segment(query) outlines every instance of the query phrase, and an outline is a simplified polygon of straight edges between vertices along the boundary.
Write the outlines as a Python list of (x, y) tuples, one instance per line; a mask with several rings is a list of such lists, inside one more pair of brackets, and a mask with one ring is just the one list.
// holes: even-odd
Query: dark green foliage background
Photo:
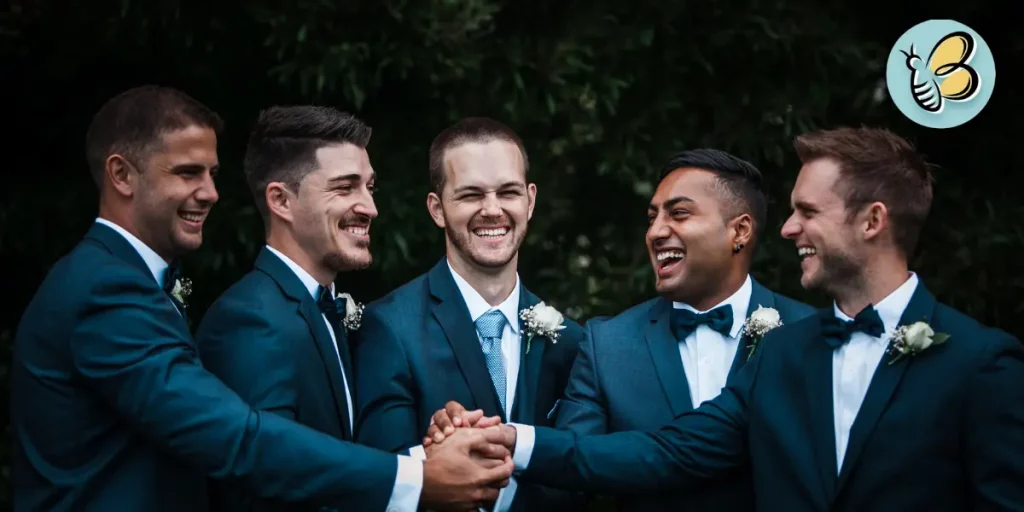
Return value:
[[(939, 166), (933, 212), (912, 266), (942, 300), (989, 324), (1024, 337), (1018, 318), (1024, 311), (1022, 170), (1013, 133), (1024, 134), (1019, 62), (1024, 62), (1024, 35), (998, 22), (1011, 15), (1011, 2), (915, 2), (788, 0), (633, 1), (439, 0), (297, 0), (283, 7), (276, 2), (100, 1), (13, 0), (0, 15), (0, 51), (5, 85), (5, 176), (0, 213), (0, 253), (4, 257), (6, 306), (0, 313), (0, 375), (7, 387), (10, 344), (21, 312), (50, 265), (78, 241), (96, 215), (96, 195), (83, 160), (84, 131), (92, 114), (107, 98), (128, 87), (153, 82), (182, 88), (223, 114), (229, 129), (220, 142), (220, 201), (207, 225), (205, 245), (185, 262), (193, 282), (192, 315), (197, 322), (208, 303), (248, 269), (262, 241), (262, 227), (244, 183), (240, 162), (247, 132), (260, 108), (273, 104), (322, 103), (355, 112), (375, 127), (369, 154), (379, 177), (379, 219), (374, 224), (375, 265), (371, 270), (341, 277), (342, 286), (366, 303), (427, 269), (443, 254), (443, 237), (425, 213), (427, 149), (432, 137), (450, 122), (467, 115), (491, 115), (515, 127), (527, 142), (539, 202), (521, 258), (520, 273), (530, 288), (578, 320), (614, 313), (653, 295), (652, 278), (643, 245), (645, 206), (654, 185), (658, 166), (675, 150), (704, 146), (721, 147), (760, 166), (771, 185), (769, 236), (759, 249), (753, 274), (775, 290), (821, 305), (828, 302), (799, 288), (795, 248), (776, 233), (789, 212), (788, 196), (798, 165), (790, 145), (795, 134), (821, 127), (864, 124), (888, 127), (911, 139)], [(884, 93), (884, 63), (890, 47), (905, 29), (929, 18), (955, 18), (980, 32), (994, 52), (999, 80), (987, 109), (964, 126), (947, 130), (923, 129), (904, 119)], [(9, 502), (8, 446), (0, 447), (0, 503)]]

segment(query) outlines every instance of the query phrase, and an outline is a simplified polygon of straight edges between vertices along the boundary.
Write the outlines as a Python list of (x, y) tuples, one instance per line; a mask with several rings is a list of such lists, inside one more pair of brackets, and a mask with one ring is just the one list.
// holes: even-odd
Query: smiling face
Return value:
[(110, 157), (131, 170), (123, 174), (128, 179), (118, 181), (117, 185), (130, 195), (133, 221), (137, 235), (143, 242), (168, 261), (200, 247), (202, 243), (202, 229), (209, 212), (219, 198), (214, 182), (218, 166), (216, 133), (211, 129), (194, 125), (183, 129), (164, 133), (140, 169), (131, 162), (119, 156)]
[(733, 251), (739, 224), (749, 221), (749, 214), (736, 219), (725, 219), (723, 212), (728, 210), (721, 193), (716, 190), (716, 175), (702, 169), (684, 168), (669, 173), (660, 183), (648, 208), (649, 227), (646, 238), (647, 249), (656, 278), (655, 285), (658, 292), (667, 298), (695, 305), (710, 297), (717, 297), (717, 291), (726, 281), (737, 261)]
[(492, 269), (501, 268), (512, 263), (526, 234), (528, 222), (532, 215), (536, 193), (535, 185), (526, 183), (523, 157), (517, 145), (511, 142), (496, 139), (485, 142), (465, 142), (449, 149), (444, 153), (445, 184), (440, 196), (434, 193), (428, 194), (428, 208), (436, 224), (445, 230), (450, 255), (480, 268)]
[(830, 158), (820, 158), (807, 162), (801, 169), (791, 195), (793, 212), (781, 229), (782, 236), (795, 242), (801, 261), (801, 285), (807, 289), (820, 289), (834, 295), (839, 289), (848, 287), (862, 278), (862, 269), (866, 267), (867, 260), (863, 245), (858, 243), (860, 236), (856, 228), (858, 221), (850, 218), (843, 199), (837, 192), (840, 168), (837, 162)]
[(369, 231), (371, 222), (377, 215), (373, 195), (375, 176), (366, 150), (355, 145), (345, 143), (323, 146), (316, 151), (317, 168), (302, 179), (297, 192), (284, 188), (291, 201), (289, 222), (295, 241), (313, 263), (326, 269), (331, 273), (368, 267), (372, 262)]

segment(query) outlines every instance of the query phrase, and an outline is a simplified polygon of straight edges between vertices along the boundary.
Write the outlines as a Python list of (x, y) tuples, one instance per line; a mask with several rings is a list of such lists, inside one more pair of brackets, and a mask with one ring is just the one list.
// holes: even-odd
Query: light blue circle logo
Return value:
[(943, 129), (961, 125), (975, 117), (985, 106), (991, 97), (995, 82), (995, 66), (991, 50), (979, 34), (964, 24), (951, 20), (930, 20), (912, 27), (899, 38), (890, 52), (887, 63), (886, 80), (889, 94), (898, 109), (911, 120), (923, 126)]

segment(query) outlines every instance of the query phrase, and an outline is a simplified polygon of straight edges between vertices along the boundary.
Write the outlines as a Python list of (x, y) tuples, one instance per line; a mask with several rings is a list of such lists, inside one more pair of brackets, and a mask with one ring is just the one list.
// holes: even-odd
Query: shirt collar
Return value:
[(124, 237), (140, 256), (143, 260), (153, 275), (158, 285), (163, 288), (166, 270), (170, 266), (165, 260), (152, 249), (127, 230), (111, 221), (103, 218), (97, 218), (95, 221), (111, 228)]
[[(910, 272), (910, 276), (903, 284), (874, 306), (885, 327), (885, 333), (877, 339), (888, 339), (889, 335), (897, 328), (904, 311), (908, 305), (918, 284), (918, 277), (915, 272)], [(853, 319), (841, 311), (835, 301), (833, 307), (836, 317), (848, 321)]]
[[(752, 293), (752, 282), (749, 273), (744, 282), (739, 289), (726, 299), (709, 310), (725, 305), (731, 305), (733, 313), (733, 324), (730, 330), (730, 337), (734, 338), (737, 337), (745, 321), (750, 300)], [(673, 302), (673, 307), (677, 309), (687, 309), (699, 313), (704, 313), (707, 311), (699, 311), (688, 304), (681, 302)]]
[(475, 289), (453, 269), (448, 261), (448, 267), (467, 306), (473, 323), (484, 314), (494, 309), (500, 310), (506, 318), (508, 324), (514, 334), (518, 334), (519, 330), (518, 311), (521, 290), (518, 272), (516, 276), (516, 283), (512, 291), (506, 299), (496, 307), (492, 307)]
[[(318, 299), (317, 294), (320, 284), (307, 272), (303, 268), (279, 251), (267, 245), (266, 248), (281, 259), (293, 272), (300, 280), (314, 299)], [(335, 287), (333, 281), (330, 285), (331, 295), (335, 297)]]

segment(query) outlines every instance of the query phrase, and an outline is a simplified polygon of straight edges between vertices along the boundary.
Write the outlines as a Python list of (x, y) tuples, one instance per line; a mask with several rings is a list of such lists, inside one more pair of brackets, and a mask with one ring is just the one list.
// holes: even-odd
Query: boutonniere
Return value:
[(191, 294), (192, 288), (192, 284), (190, 280), (186, 278), (176, 278), (172, 289), (171, 294), (183, 307), (186, 307), (186, 298)]
[(777, 310), (773, 308), (765, 308), (759, 305), (758, 309), (753, 312), (743, 325), (742, 333), (750, 338), (750, 343), (749, 352), (747, 356), (748, 361), (752, 356), (760, 339), (769, 331), (782, 325), (781, 317)]
[(919, 354), (932, 346), (944, 344), (950, 336), (945, 333), (936, 333), (925, 321), (919, 321), (913, 324), (901, 326), (897, 328), (890, 339), (890, 343), (887, 351), (895, 356), (889, 363), (890, 365), (896, 362), (904, 356), (913, 356)]
[(541, 302), (521, 311), (520, 316), (524, 323), (524, 330), (527, 336), (527, 347), (526, 352), (528, 355), (530, 348), (530, 344), (534, 336), (540, 336), (547, 337), (553, 343), (557, 343), (559, 331), (565, 328), (563, 315), (554, 308), (545, 304)]
[(344, 299), (345, 311), (339, 311), (339, 313), (344, 313), (344, 317), (342, 323), (345, 328), (351, 331), (358, 330), (361, 324), (362, 313), (364, 309), (364, 305), (354, 300), (350, 294), (346, 293), (339, 293), (335, 301)]

